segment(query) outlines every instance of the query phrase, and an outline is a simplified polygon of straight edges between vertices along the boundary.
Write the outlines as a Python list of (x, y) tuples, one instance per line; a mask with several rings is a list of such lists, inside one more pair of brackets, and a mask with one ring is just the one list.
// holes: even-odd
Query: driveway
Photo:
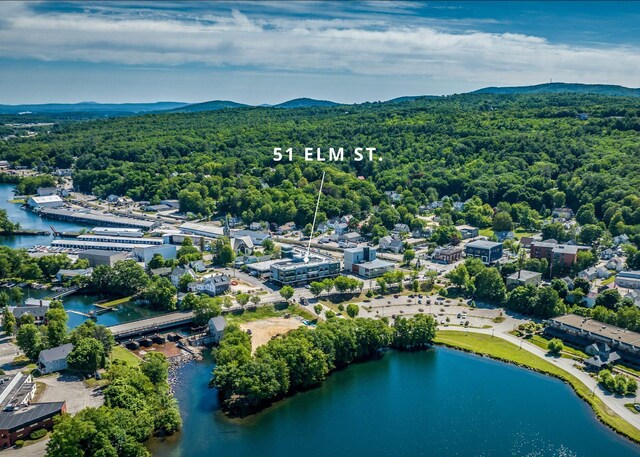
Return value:
[(47, 376), (37, 379), (37, 381), (45, 383), (47, 388), (38, 402), (49, 402), (66, 401), (67, 405), (67, 412), (74, 414), (83, 409), (89, 407), (97, 407), (103, 404), (103, 397), (99, 389), (87, 389), (79, 377), (66, 374), (55, 374), (52, 376)]

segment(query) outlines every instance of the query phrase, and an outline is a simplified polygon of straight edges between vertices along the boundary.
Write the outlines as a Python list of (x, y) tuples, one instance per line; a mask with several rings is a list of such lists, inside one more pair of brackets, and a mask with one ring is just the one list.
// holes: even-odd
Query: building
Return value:
[(378, 259), (376, 249), (371, 247), (358, 247), (344, 250), (344, 266), (346, 270), (366, 278), (371, 278), (383, 275), (385, 273), (394, 269), (395, 265), (393, 263)]
[(60, 269), (56, 274), (56, 281), (62, 281), (76, 277), (90, 277), (93, 271), (93, 268), (88, 268), (84, 269)]
[(552, 212), (552, 217), (567, 220), (573, 218), (574, 214), (571, 208), (563, 207), (559, 208), (554, 208)]
[(503, 242), (507, 240), (511, 240), (515, 239), (515, 233), (512, 231), (496, 231), (495, 230), (494, 235), (499, 242)]
[(60, 196), (56, 195), (48, 195), (44, 196), (34, 196), (30, 197), (27, 201), (27, 205), (32, 209), (41, 208), (57, 208), (63, 205), (64, 202)]
[(65, 248), (81, 250), (119, 251), (125, 251), (129, 252), (133, 251), (137, 248), (156, 246), (158, 245), (142, 243), (137, 238), (135, 243), (130, 243), (122, 241), (115, 242), (111, 241), (90, 241), (82, 239), (59, 239), (51, 242), (51, 246), (61, 248)]
[(349, 229), (348, 224), (345, 222), (339, 222), (334, 225), (334, 233), (337, 235), (343, 235), (347, 233)]
[(47, 208), (40, 209), (39, 213), (43, 218), (57, 220), (70, 221), (94, 226), (99, 225), (103, 226), (124, 227), (139, 228), (146, 231), (152, 230), (161, 224), (159, 221), (154, 221), (147, 219), (139, 219), (109, 215), (98, 211), (88, 210), (73, 210), (61, 208)]
[(213, 338), (213, 342), (218, 343), (223, 338), (226, 325), (226, 319), (222, 316), (217, 316), (210, 319), (208, 323), (210, 333)]
[(127, 253), (122, 251), (106, 251), (94, 249), (91, 249), (80, 252), (78, 255), (78, 259), (87, 259), (91, 267), (95, 267), (101, 265), (106, 265), (113, 267), (116, 262), (125, 260), (127, 257)]
[(203, 281), (197, 282), (192, 282), (188, 284), (188, 288), (189, 292), (200, 293), (204, 293), (213, 296), (221, 295), (222, 294), (229, 290), (230, 284), (230, 279), (228, 275), (222, 274), (206, 277)]
[(52, 300), (43, 299), (31, 298), (27, 298), (24, 303), (24, 306), (50, 306)]
[(338, 240), (347, 243), (358, 243), (362, 238), (360, 234), (357, 232), (351, 231), (338, 236)]
[(586, 348), (593, 343), (606, 343), (611, 349), (611, 351), (616, 351), (622, 359), (637, 366), (640, 364), (640, 333), (634, 332), (609, 324), (604, 323), (588, 318), (573, 314), (563, 315), (548, 320), (545, 331), (549, 336), (557, 337)]
[(521, 270), (514, 273), (507, 277), (506, 284), (508, 286), (518, 286), (531, 285), (536, 286), (540, 284), (542, 280), (542, 274), (538, 272), (531, 271), (525, 270)]
[(58, 188), (56, 187), (39, 187), (36, 192), (38, 196), (45, 196), (58, 195)]
[(385, 195), (389, 198), (392, 203), (397, 203), (401, 201), (402, 197), (402, 195), (395, 191), (385, 191)]
[(270, 266), (271, 279), (282, 285), (299, 285), (322, 280), (326, 278), (335, 277), (339, 275), (340, 271), (340, 262), (332, 258), (312, 254), (306, 263), (301, 255), (297, 255), (292, 259), (275, 263)]
[(465, 247), (465, 253), (467, 257), (473, 257), (478, 258), (486, 265), (494, 263), (503, 257), (503, 244), (501, 243), (482, 240), (478, 240), (467, 243)]
[(385, 236), (380, 239), (379, 244), (379, 249), (382, 251), (389, 251), (393, 252), (397, 254), (403, 252), (404, 246), (402, 240), (395, 238), (391, 236)]
[(28, 405), (34, 397), (36, 390), (36, 386), (31, 374), (24, 374), (19, 372), (12, 377), (3, 375), (0, 381), (0, 410), (8, 407), (11, 408)]
[(253, 253), (254, 248), (254, 244), (250, 236), (245, 235), (245, 236), (236, 237), (232, 237), (230, 240), (231, 247), (233, 251), (234, 251), (236, 255), (249, 255)]
[(408, 225), (403, 223), (397, 223), (399, 224), (395, 224), (394, 227), (393, 231), (401, 234), (404, 233), (410, 233), (410, 229)]
[(174, 209), (180, 210), (180, 205), (179, 200), (175, 199), (166, 199), (160, 201), (160, 204), (165, 205)]
[(466, 239), (473, 238), (479, 236), (479, 228), (468, 225), (460, 225), (456, 226), (456, 228), (461, 234), (462, 239)]
[(61, 371), (67, 369), (67, 356), (70, 354), (74, 347), (73, 343), (68, 343), (63, 345), (40, 351), (37, 364), (40, 372), (44, 374)]
[(167, 244), (162, 245), (142, 246), (134, 247), (133, 252), (134, 256), (140, 261), (146, 264), (151, 261), (151, 260), (155, 254), (160, 254), (165, 260), (172, 259), (176, 258), (177, 252), (177, 248), (175, 245)]
[(578, 252), (582, 250), (589, 250), (590, 248), (586, 246), (563, 244), (559, 244), (554, 240), (547, 240), (543, 241), (535, 241), (531, 243), (530, 254), (530, 258), (543, 259), (547, 259), (552, 269), (554, 266), (566, 267), (570, 267), (576, 262)]
[(142, 230), (138, 228), (130, 228), (108, 227), (96, 227), (92, 229), (93, 235), (112, 237), (141, 238), (144, 235)]
[(177, 287), (179, 286), (180, 278), (186, 274), (190, 276), (194, 279), (198, 279), (196, 273), (190, 268), (185, 268), (178, 266), (172, 270), (170, 275), (170, 279), (173, 285)]
[(231, 230), (231, 237), (237, 238), (241, 238), (247, 236), (250, 238), (254, 246), (261, 246), (264, 241), (271, 238), (270, 233), (262, 231), (242, 230)]
[(262, 229), (262, 224), (259, 222), (252, 222), (249, 226), (249, 230), (256, 231), (258, 231)]
[(432, 261), (437, 262), (449, 264), (459, 260), (462, 258), (463, 249), (462, 247), (449, 246), (445, 247), (440, 247), (435, 249), (432, 255)]
[(45, 322), (45, 318), (46, 314), (50, 307), (49, 304), (43, 304), (39, 306), (10, 306), (9, 309), (18, 321), (23, 315), (28, 314), (33, 315), (36, 326)]
[(640, 289), (640, 271), (623, 271), (618, 274), (615, 279), (615, 283), (618, 287), (622, 287), (632, 289)]
[(16, 441), (26, 439), (33, 431), (44, 428), (50, 430), (52, 429), (54, 423), (53, 418), (67, 411), (65, 402), (52, 402), (48, 403), (37, 403), (15, 409), (11, 411), (0, 411), (0, 448), (12, 447)]

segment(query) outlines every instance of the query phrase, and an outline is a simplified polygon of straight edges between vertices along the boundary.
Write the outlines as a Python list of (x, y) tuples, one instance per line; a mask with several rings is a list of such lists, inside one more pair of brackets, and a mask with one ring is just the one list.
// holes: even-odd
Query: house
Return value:
[(521, 238), (520, 238), (519, 242), (522, 247), (528, 249), (531, 247), (532, 242), (536, 241), (531, 237), (523, 237)]
[(349, 231), (348, 223), (344, 222), (339, 222), (334, 225), (334, 233), (337, 235), (343, 235)]
[(30, 208), (34, 209), (39, 208), (56, 208), (62, 206), (64, 202), (60, 196), (56, 195), (48, 195), (46, 196), (35, 196), (31, 197), (27, 200), (27, 204)]
[(410, 229), (408, 225), (407, 224), (399, 223), (394, 225), (394, 231), (398, 233), (410, 233)]
[(633, 301), (636, 306), (640, 306), (640, 291), (633, 289), (629, 289), (629, 291), (625, 294), (623, 298), (627, 298)]
[(484, 240), (477, 240), (466, 244), (465, 249), (465, 253), (467, 257), (473, 257), (478, 258), (486, 265), (492, 264), (502, 258), (503, 252), (503, 244)]
[(285, 234), (290, 232), (296, 230), (296, 226), (294, 222), (289, 222), (287, 223), (282, 225), (278, 227), (277, 232), (279, 234)]
[(570, 277), (566, 276), (568, 277), (563, 277), (562, 280), (567, 286), (568, 290), (573, 290), (575, 286), (573, 281)]
[(615, 283), (618, 287), (622, 287), (632, 289), (640, 289), (640, 271), (623, 271), (618, 274), (615, 279)]
[(426, 227), (422, 228), (417, 228), (411, 232), (411, 236), (415, 238), (429, 238), (431, 237), (433, 233), (433, 229), (430, 227)]
[(234, 230), (230, 233), (232, 238), (241, 238), (245, 236), (249, 237), (254, 246), (261, 246), (264, 241), (271, 238), (270, 233), (262, 231), (242, 230)]
[(33, 316), (36, 324), (43, 324), (45, 321), (45, 316), (49, 309), (49, 304), (43, 304), (39, 306), (10, 306), (9, 309), (17, 320), (20, 320), (21, 317), (26, 314), (29, 314)]
[(67, 369), (67, 356), (73, 351), (74, 346), (71, 342), (63, 345), (40, 351), (37, 364), (40, 372), (44, 374), (61, 371)]
[(595, 267), (591, 267), (587, 269), (582, 271), (580, 271), (577, 276), (588, 281), (592, 281), (596, 279), (597, 277), (597, 270)]
[(5, 160), (0, 160), (0, 170), (6, 170), (11, 168), (11, 166), (9, 162)]
[(460, 225), (456, 226), (456, 228), (461, 234), (462, 239), (466, 239), (473, 238), (479, 236), (479, 228), (468, 225)]
[(600, 258), (603, 260), (609, 260), (616, 256), (617, 254), (616, 250), (612, 249), (613, 248), (609, 248), (604, 250), (600, 253)]
[(362, 238), (360, 234), (356, 232), (352, 231), (343, 234), (338, 237), (339, 241), (342, 241), (348, 243), (355, 243), (360, 242)]
[(160, 204), (165, 205), (173, 209), (177, 209), (178, 210), (180, 209), (180, 205), (179, 200), (175, 199), (165, 199), (160, 201)]
[(439, 247), (434, 250), (432, 256), (432, 261), (449, 264), (461, 259), (463, 251), (463, 247), (446, 246), (448, 247)]
[(42, 299), (31, 298), (27, 298), (24, 303), (24, 306), (50, 306), (52, 300)]
[(196, 260), (194, 261), (189, 262), (189, 267), (193, 269), (195, 271), (201, 273), (207, 270), (203, 260)]
[(249, 230), (256, 231), (257, 231), (262, 229), (262, 224), (258, 222), (252, 222), (249, 226)]
[(595, 304), (598, 295), (597, 291), (593, 290), (591, 290), (584, 298), (583, 305), (588, 308), (593, 308)]
[(613, 244), (617, 246), (628, 243), (629, 242), (629, 238), (628, 235), (624, 234), (623, 234), (613, 238)]
[(574, 214), (571, 208), (563, 207), (559, 207), (561, 208), (554, 208), (552, 212), (552, 217), (561, 219), (568, 220), (573, 218)]
[(177, 287), (179, 284), (181, 277), (186, 274), (190, 276), (194, 279), (198, 278), (196, 274), (191, 268), (186, 268), (178, 266), (172, 270), (170, 275), (170, 279), (173, 285)]
[(607, 263), (606, 267), (610, 270), (614, 270), (618, 272), (619, 274), (623, 269), (624, 271), (624, 264), (625, 264), (624, 260), (620, 257), (615, 257), (610, 260)]
[(228, 275), (222, 274), (217, 274), (219, 275), (210, 276), (199, 282), (192, 282), (188, 284), (188, 288), (189, 292), (198, 293), (204, 293), (213, 296), (221, 295), (229, 289), (230, 285), (230, 279)]
[(170, 267), (160, 267), (162, 268), (151, 269), (150, 271), (152, 275), (157, 276), (169, 276), (172, 270)]
[(515, 238), (515, 236), (514, 232), (510, 231), (495, 231), (494, 234), (499, 242), (503, 242), (506, 240), (511, 240)]
[(208, 323), (209, 332), (213, 338), (214, 342), (219, 343), (223, 337), (226, 326), (226, 319), (222, 316), (217, 316), (210, 319)]
[(108, 202), (112, 204), (118, 204), (120, 200), (120, 197), (114, 194), (111, 194), (106, 198), (107, 202)]
[(599, 266), (596, 270), (597, 270), (597, 277), (600, 279), (605, 279), (609, 278), (612, 274), (607, 268), (603, 266)]
[(90, 277), (93, 271), (92, 267), (84, 269), (60, 269), (56, 274), (56, 281), (63, 281), (66, 279), (70, 279), (76, 277)]
[(385, 195), (389, 198), (392, 203), (397, 203), (401, 201), (402, 197), (403, 196), (395, 191), (385, 191)]
[(148, 205), (144, 207), (145, 212), (146, 211), (153, 212), (158, 212), (167, 211), (171, 209), (171, 207), (167, 205), (161, 204), (157, 204), (159, 205)]
[(36, 192), (38, 196), (46, 196), (57, 195), (58, 193), (58, 188), (54, 187), (39, 187)]
[(531, 271), (525, 270), (521, 270), (508, 276), (506, 282), (506, 286), (517, 286), (532, 285), (536, 286), (540, 284), (542, 280), (542, 274), (538, 272)]
[(385, 236), (380, 239), (379, 244), (379, 249), (382, 251), (389, 251), (393, 252), (397, 254), (403, 252), (404, 246), (402, 240), (395, 238), (391, 236)]
[(459, 202), (454, 202), (452, 205), (453, 210), (460, 212), (462, 212), (463, 211), (465, 206), (465, 202), (461, 202), (457, 201)]

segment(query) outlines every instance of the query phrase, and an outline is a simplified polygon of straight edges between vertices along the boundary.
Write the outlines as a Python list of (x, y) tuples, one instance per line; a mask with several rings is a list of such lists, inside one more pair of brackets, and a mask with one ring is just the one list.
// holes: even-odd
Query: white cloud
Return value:
[(34, 13), (28, 4), (1, 3), (0, 8), (0, 57), (37, 59), (44, 61), (75, 61), (147, 66), (176, 66), (194, 64), (221, 69), (242, 67), (272, 71), (287, 71), (409, 77), (427, 77), (436, 81), (456, 79), (477, 82), (495, 81), (501, 84), (523, 84), (553, 80), (615, 83), (636, 86), (640, 76), (640, 49), (622, 46), (592, 47), (552, 43), (541, 37), (510, 33), (497, 34), (473, 30), (459, 32), (434, 25), (433, 21), (405, 21), (389, 23), (376, 16), (310, 19), (293, 16), (252, 15), (237, 9), (224, 14), (214, 13), (199, 16), (182, 12), (96, 8), (79, 12)]

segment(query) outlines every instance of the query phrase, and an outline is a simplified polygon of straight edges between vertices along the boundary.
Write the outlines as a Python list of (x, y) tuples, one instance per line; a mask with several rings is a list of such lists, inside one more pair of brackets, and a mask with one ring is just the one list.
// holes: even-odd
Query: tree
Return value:
[(246, 293), (238, 293), (240, 294), (236, 295), (236, 300), (239, 305), (243, 307), (248, 303), (250, 299), (250, 295)]
[(83, 338), (76, 343), (73, 349), (67, 358), (67, 361), (69, 368), (79, 371), (92, 373), (105, 366), (106, 360), (104, 356), (102, 344), (94, 338)]
[(18, 346), (30, 360), (35, 360), (38, 356), (40, 352), (44, 347), (41, 335), (35, 324), (30, 323), (19, 326), (16, 341)]
[(182, 292), (186, 292), (188, 289), (188, 285), (193, 282), (195, 281), (194, 277), (192, 276), (188, 273), (183, 273), (185, 274), (181, 275), (178, 281), (178, 289)]
[(551, 287), (558, 292), (559, 297), (563, 299), (567, 298), (568, 291), (568, 287), (566, 282), (560, 279), (554, 278), (551, 282)]
[(151, 352), (146, 354), (140, 366), (142, 371), (151, 381), (156, 386), (165, 384), (167, 381), (169, 364), (164, 354), (156, 352)]
[(293, 296), (295, 291), (292, 286), (286, 285), (281, 288), (279, 294), (287, 301), (289, 301)]
[(148, 268), (153, 270), (154, 269), (163, 268), (165, 265), (165, 261), (161, 254), (157, 253), (155, 253), (152, 258), (148, 263), (147, 266)]
[(257, 306), (259, 305), (261, 301), (261, 297), (258, 295), (257, 294), (253, 294), (250, 299), (251, 303), (255, 306)]
[(589, 281), (583, 278), (578, 277), (573, 281), (574, 285), (574, 290), (579, 289), (583, 292), (584, 295), (586, 295), (590, 292), (591, 285)]
[(621, 304), (622, 298), (618, 290), (613, 289), (609, 289), (604, 291), (597, 296), (595, 302), (595, 306), (602, 306), (606, 308), (614, 311), (618, 309)]
[(586, 245), (592, 245), (604, 234), (604, 230), (600, 226), (593, 224), (589, 224), (582, 227), (580, 232), (579, 237), (580, 242)]
[(359, 313), (359, 306), (355, 304), (348, 304), (346, 308), (347, 315), (352, 318), (355, 318)]
[(50, 309), (46, 314), (47, 325), (46, 325), (47, 347), (56, 347), (65, 343), (67, 339), (67, 326), (68, 316), (64, 309), (56, 308)]
[(409, 264), (415, 259), (416, 255), (415, 251), (412, 249), (406, 249), (403, 255), (403, 261), (407, 264)]
[(465, 284), (469, 281), (470, 277), (465, 264), (460, 264), (445, 276), (450, 279), (453, 284), (460, 288), (464, 287)]
[(321, 282), (313, 281), (315, 282), (311, 282), (309, 289), (312, 295), (317, 298), (317, 297), (321, 295), (324, 290), (324, 284)]
[(537, 292), (537, 296), (534, 305), (534, 315), (545, 318), (557, 316), (566, 313), (566, 307), (558, 295), (555, 289), (551, 287), (541, 287)]
[(321, 304), (317, 304), (315, 305), (314, 306), (314, 311), (318, 316), (321, 313), (323, 308)]
[(24, 295), (21, 288), (16, 286), (15, 286), (10, 289), (9, 293), (10, 297), (14, 304), (19, 305), (21, 304), (23, 299)]
[(424, 348), (431, 345), (436, 335), (436, 330), (437, 324), (432, 315), (418, 314), (408, 319), (402, 316), (396, 318), (394, 322), (394, 330), (395, 334), (393, 340), (394, 347), (403, 350), (415, 350)]
[(385, 295), (387, 292), (387, 282), (385, 278), (384, 277), (380, 277), (376, 279), (376, 280), (379, 290), (380, 295)]
[(503, 303), (506, 297), (506, 288), (502, 278), (498, 270), (494, 266), (483, 270), (475, 277), (474, 282), (477, 296), (481, 299), (483, 299), (493, 303)]
[(547, 346), (550, 353), (554, 354), (558, 354), (564, 350), (564, 346), (563, 342), (559, 339), (557, 338), (553, 338), (548, 342)]
[(69, 341), (76, 345), (83, 339), (90, 338), (96, 339), (102, 346), (103, 355), (106, 361), (115, 345), (115, 340), (110, 330), (103, 325), (98, 324), (92, 320), (87, 320), (74, 329), (69, 335)]
[(12, 336), (14, 334), (16, 327), (16, 321), (15, 317), (11, 311), (9, 310), (8, 306), (5, 305), (3, 309), (3, 328), (5, 333)]
[(492, 227), (494, 231), (498, 232), (501, 231), (511, 231), (513, 228), (513, 221), (510, 214), (506, 212), (498, 212), (494, 218)]
[(211, 318), (221, 315), (221, 298), (213, 298), (200, 296), (194, 305), (193, 312), (194, 310), (194, 316), (193, 323), (197, 326), (203, 326), (207, 324)]
[(169, 279), (155, 275), (140, 295), (140, 299), (153, 309), (166, 311), (175, 310), (176, 306), (176, 289), (170, 281)]

